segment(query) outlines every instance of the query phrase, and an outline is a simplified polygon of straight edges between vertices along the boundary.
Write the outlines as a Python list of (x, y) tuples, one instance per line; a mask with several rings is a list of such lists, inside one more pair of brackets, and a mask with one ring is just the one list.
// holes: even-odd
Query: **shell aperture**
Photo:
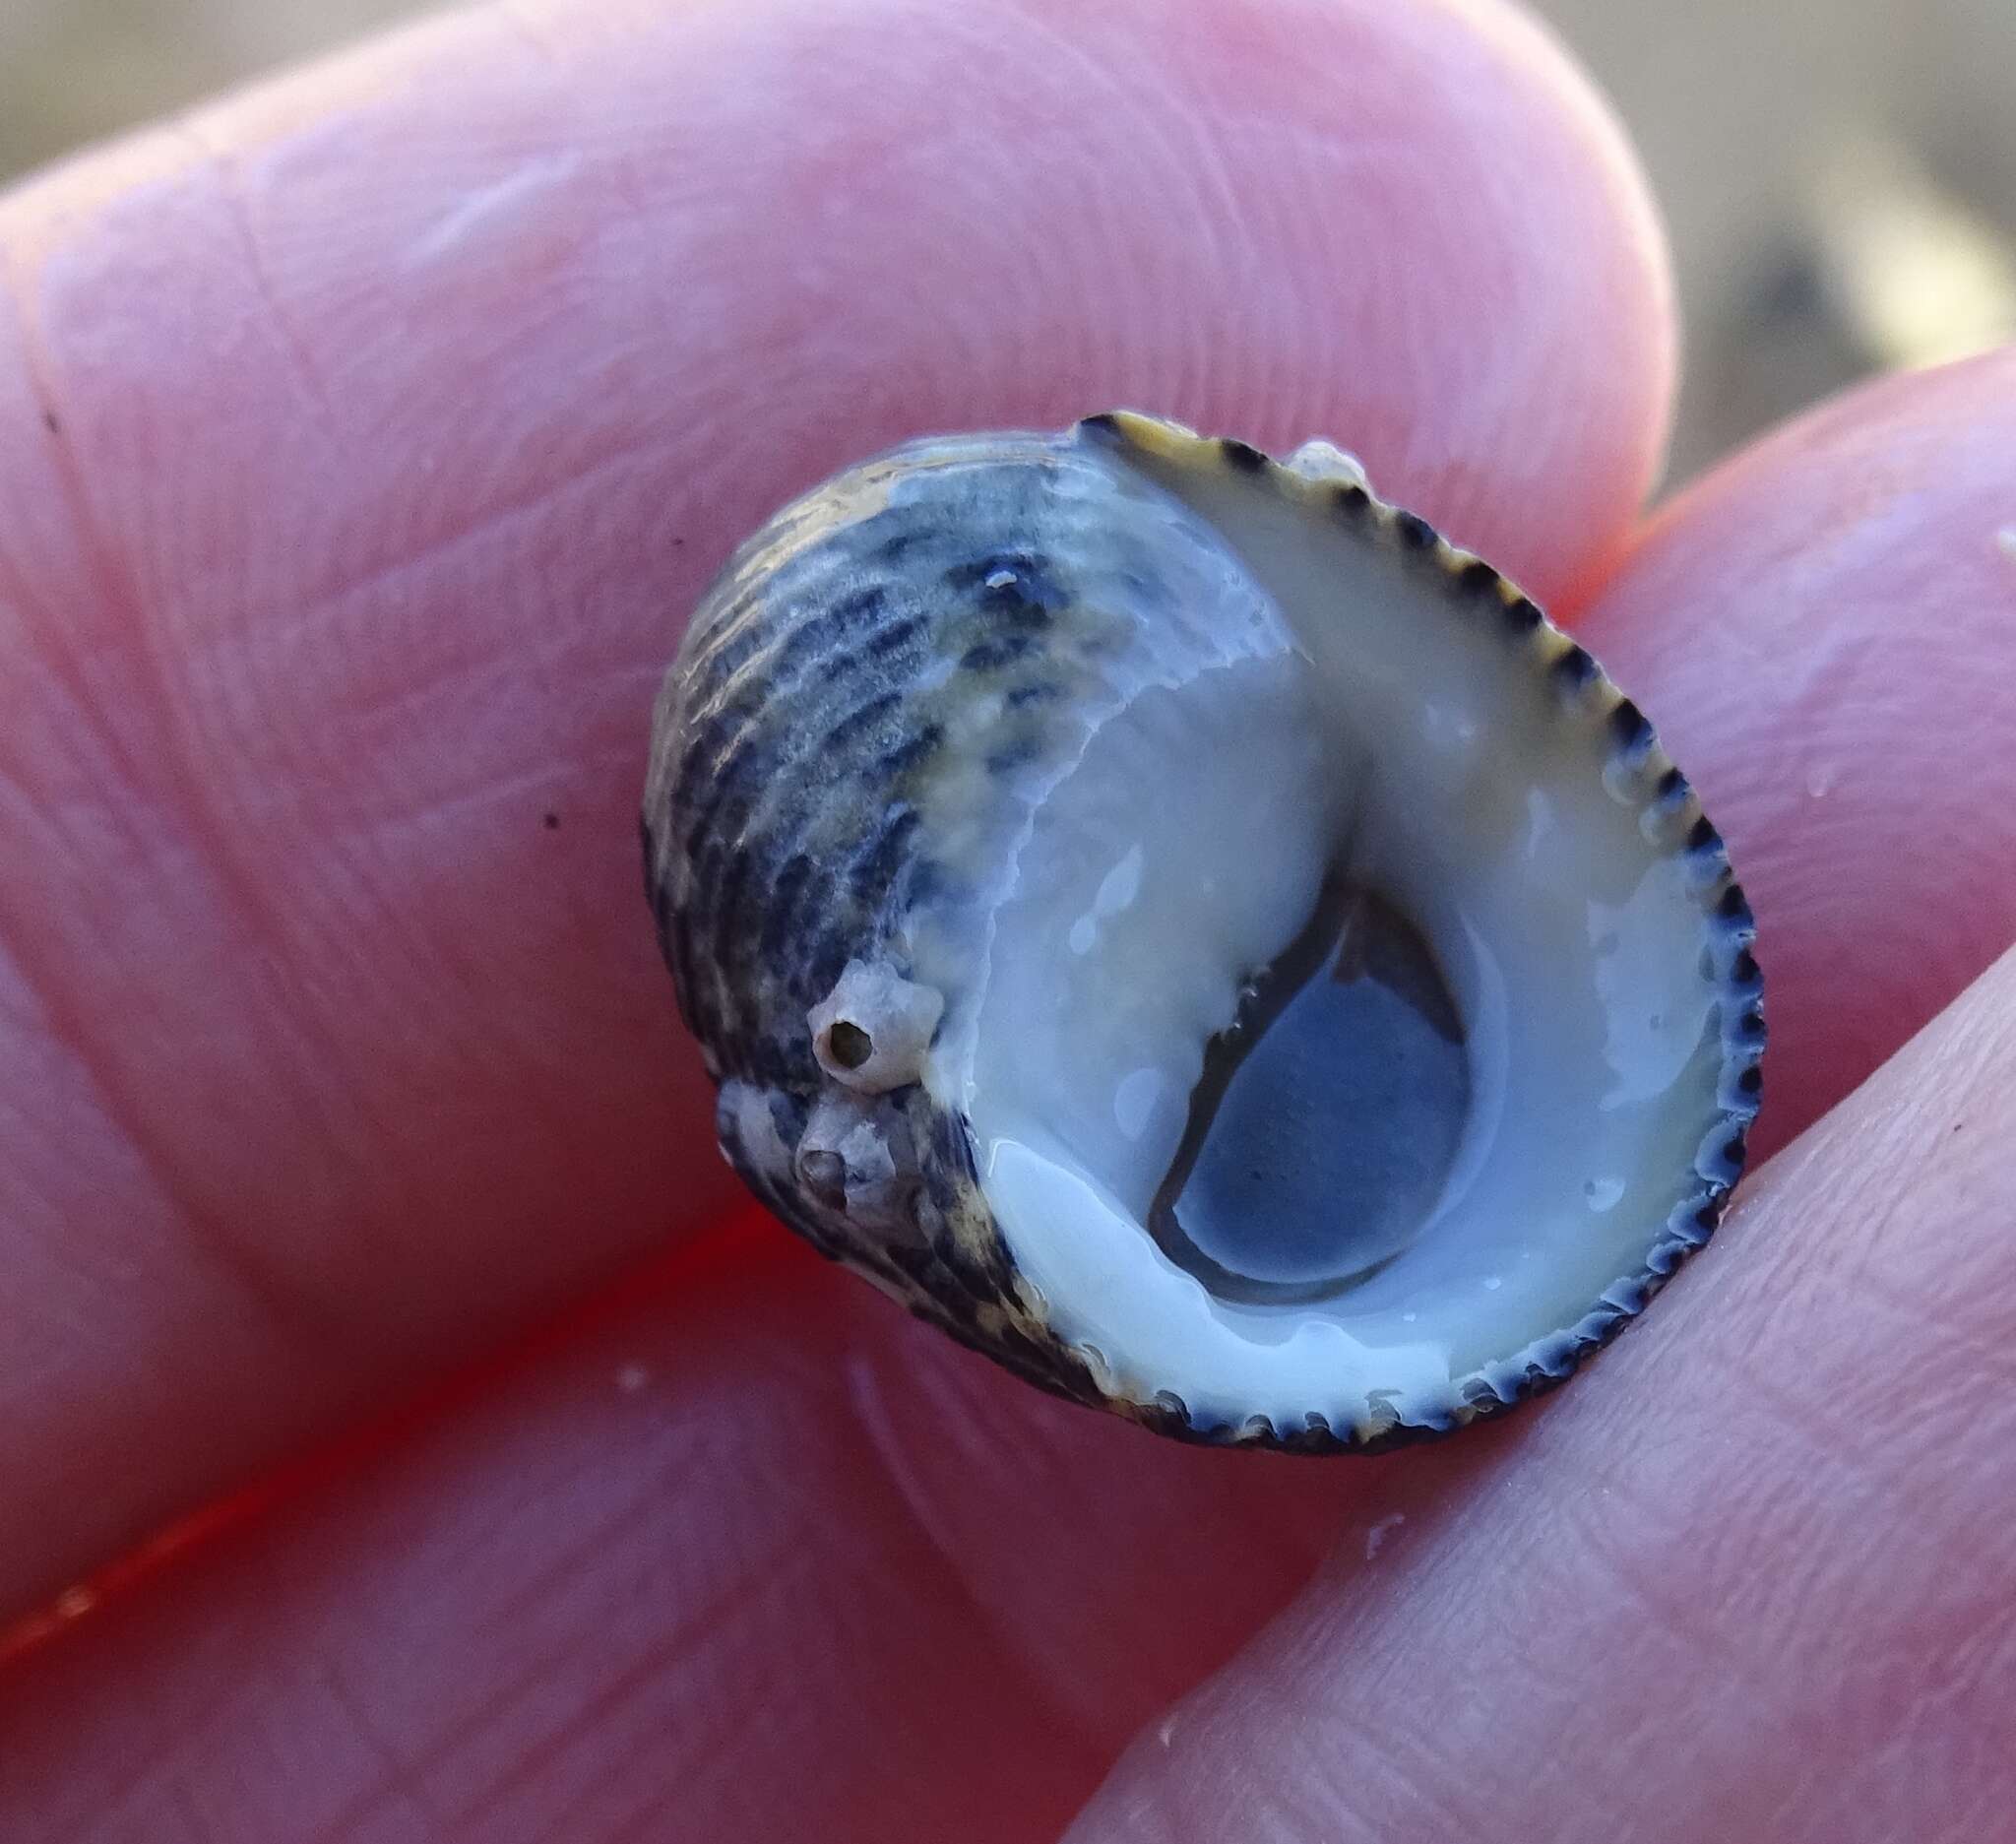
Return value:
[(1748, 909), (1689, 787), (1593, 662), (1486, 566), (1373, 498), (1348, 456), (1312, 442), (1287, 462), (1125, 414), (1063, 432), (939, 438), (850, 470), (781, 512), (732, 561), (697, 612), (660, 701), (645, 814), (649, 885), (683, 1008), (720, 1086), (723, 1148), (784, 1220), (945, 1329), (1046, 1387), (1179, 1435), (1322, 1450), (1376, 1447), (1453, 1428), (1551, 1384), (1636, 1312), (1724, 1207), (1756, 1104), (1763, 1029)]
[(1241, 987), (1238, 1016), (1208, 1044), (1179, 1148), (1151, 1207), (1148, 1225), (1164, 1251), (1221, 1297), (1260, 1304), (1318, 1298), (1346, 1287), (1406, 1245), (1439, 1195), (1470, 1109), (1468, 1061), (1459, 1015), (1420, 934), (1377, 896), (1334, 874), (1326, 879), (1310, 921), (1282, 954)]

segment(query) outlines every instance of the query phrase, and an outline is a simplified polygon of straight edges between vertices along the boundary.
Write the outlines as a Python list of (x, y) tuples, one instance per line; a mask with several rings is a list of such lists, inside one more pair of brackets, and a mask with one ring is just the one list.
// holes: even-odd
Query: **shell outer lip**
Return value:
[(1209, 437), (1169, 419), (1124, 409), (1087, 416), (1076, 425), (1081, 435), (1118, 449), (1138, 449), (1176, 468), (1218, 468), (1262, 478), (1285, 496), (1327, 499), (1336, 513), (1445, 574), (1482, 608), (1498, 608), (1513, 642), (1523, 646), (1587, 721), (1606, 731), (1607, 764), (1650, 792), (1644, 807), (1686, 859), (1704, 915), (1724, 1026), (1715, 1174), (1703, 1174), (1703, 1188), (1672, 1214), (1638, 1268), (1613, 1280), (1576, 1324), (1553, 1335), (1562, 1348), (1495, 1382), (1480, 1371), (1454, 1382), (1454, 1402), (1445, 1417), (1338, 1432), (1315, 1414), (1302, 1429), (1280, 1430), (1262, 1416), (1240, 1424), (1200, 1424), (1175, 1400), (1107, 1404), (1163, 1433), (1192, 1442), (1300, 1453), (1381, 1453), (1441, 1438), (1558, 1387), (1639, 1316), (1689, 1255), (1708, 1243), (1724, 1218), (1746, 1162), (1748, 1134), (1762, 1104), (1762, 1059), (1767, 1040), (1754, 916), (1732, 867), (1725, 844), (1683, 774), (1661, 747), (1652, 725), (1589, 653), (1493, 565), (1442, 537), (1427, 521), (1378, 498), (1354, 458), (1340, 451), (1341, 466), (1326, 476), (1302, 460), (1324, 444), (1305, 443), (1286, 463), (1235, 437)]
[[(1766, 1028), (1753, 915), (1717, 831), (1684, 775), (1664, 751), (1651, 725), (1591, 655), (1489, 562), (1446, 540), (1425, 520), (1377, 498), (1354, 458), (1323, 443), (1304, 443), (1286, 463), (1237, 438), (1205, 436), (1173, 420), (1123, 409), (1083, 417), (1071, 432), (1086, 443), (1141, 452), (1167, 466), (1188, 470), (1220, 469), (1264, 481), (1272, 490), (1353, 523), (1372, 541), (1393, 546), (1443, 574), (1460, 595), (1502, 627), (1582, 720), (1606, 734), (1605, 782), (1686, 862), (1707, 928), (1707, 953), (1722, 1018), (1721, 1113), (1695, 1167), (1703, 1184), (1669, 1219), (1638, 1267), (1609, 1284), (1577, 1322), (1453, 1383), (1447, 1411), (1422, 1421), (1377, 1420), (1340, 1431), (1318, 1413), (1288, 1429), (1261, 1415), (1238, 1422), (1200, 1422), (1171, 1391), (1143, 1402), (1107, 1392), (1100, 1359), (1057, 1340), (999, 1237), (958, 1236), (944, 1222), (948, 1197), (924, 1199), (916, 1248), (868, 1256), (826, 1212), (746, 1157), (724, 1122), (723, 1150), (760, 1199), (822, 1253), (849, 1264), (947, 1334), (1056, 1397), (1107, 1411), (1185, 1443), (1299, 1454), (1377, 1454), (1441, 1438), (1555, 1389), (1637, 1318), (1692, 1252), (1706, 1245), (1723, 1220), (1745, 1166), (1748, 1133), (1761, 1106)], [(692, 1019), (682, 960), (661, 893), (649, 808), (643, 826), (647, 884), (684, 1017)], [(971, 1200), (979, 1198), (971, 1143), (939, 1149), (963, 1160)], [(712, 1047), (703, 1046), (711, 1075), (720, 1076)]]

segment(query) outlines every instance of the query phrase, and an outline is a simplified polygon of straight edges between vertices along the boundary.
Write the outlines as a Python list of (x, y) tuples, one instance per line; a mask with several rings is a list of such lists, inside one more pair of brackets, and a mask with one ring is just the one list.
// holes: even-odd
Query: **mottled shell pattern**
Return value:
[(1717, 834), (1635, 705), (1495, 570), (1376, 498), (1349, 455), (1312, 441), (1286, 460), (1124, 413), (1052, 434), (1009, 432), (922, 440), (847, 471), (779, 512), (733, 558), (693, 618), (658, 705), (644, 817), (648, 890), (683, 1012), (717, 1084), (724, 1153), (777, 1216), (927, 1320), (1043, 1388), (1183, 1437), (1310, 1451), (1373, 1450), (1454, 1429), (1554, 1384), (1634, 1316), (1720, 1219), (1757, 1108), (1764, 1033), (1751, 917)]

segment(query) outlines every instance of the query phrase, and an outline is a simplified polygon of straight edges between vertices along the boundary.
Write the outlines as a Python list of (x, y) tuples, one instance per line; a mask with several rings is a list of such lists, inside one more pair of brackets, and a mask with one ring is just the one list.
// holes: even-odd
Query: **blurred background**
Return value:
[[(1670, 479), (1680, 480), (1763, 426), (1870, 370), (1935, 362), (2016, 336), (2016, 0), (1534, 0), (1602, 83), (1636, 139), (1672, 232), (1684, 318), (1687, 367)], [(246, 76), (421, 9), (410, 0), (0, 0), (0, 179)]]

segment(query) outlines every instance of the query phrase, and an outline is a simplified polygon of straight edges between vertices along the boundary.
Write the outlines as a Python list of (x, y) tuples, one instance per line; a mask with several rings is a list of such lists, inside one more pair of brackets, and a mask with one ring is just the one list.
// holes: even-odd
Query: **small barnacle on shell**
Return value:
[(783, 1220), (945, 1330), (1048, 1389), (1181, 1436), (1309, 1451), (1370, 1450), (1454, 1429), (1557, 1382), (1633, 1316), (1715, 1225), (1740, 1171), (1764, 1043), (1752, 920), (1718, 835), (1636, 705), (1492, 568), (1375, 497), (1354, 460), (1315, 441), (1284, 461), (1136, 414), (1110, 414), (1056, 435), (1012, 432), (923, 440), (845, 472), (783, 510), (739, 551), (697, 610), (660, 697), (644, 814), (649, 889), (683, 1009), (719, 1085), (718, 1128), (727, 1158)]
[(944, 1003), (942, 993), (905, 979), (890, 961), (849, 961), (833, 990), (806, 1015), (814, 1055), (824, 1073), (834, 1081), (868, 1094), (881, 1094), (918, 1082)]

